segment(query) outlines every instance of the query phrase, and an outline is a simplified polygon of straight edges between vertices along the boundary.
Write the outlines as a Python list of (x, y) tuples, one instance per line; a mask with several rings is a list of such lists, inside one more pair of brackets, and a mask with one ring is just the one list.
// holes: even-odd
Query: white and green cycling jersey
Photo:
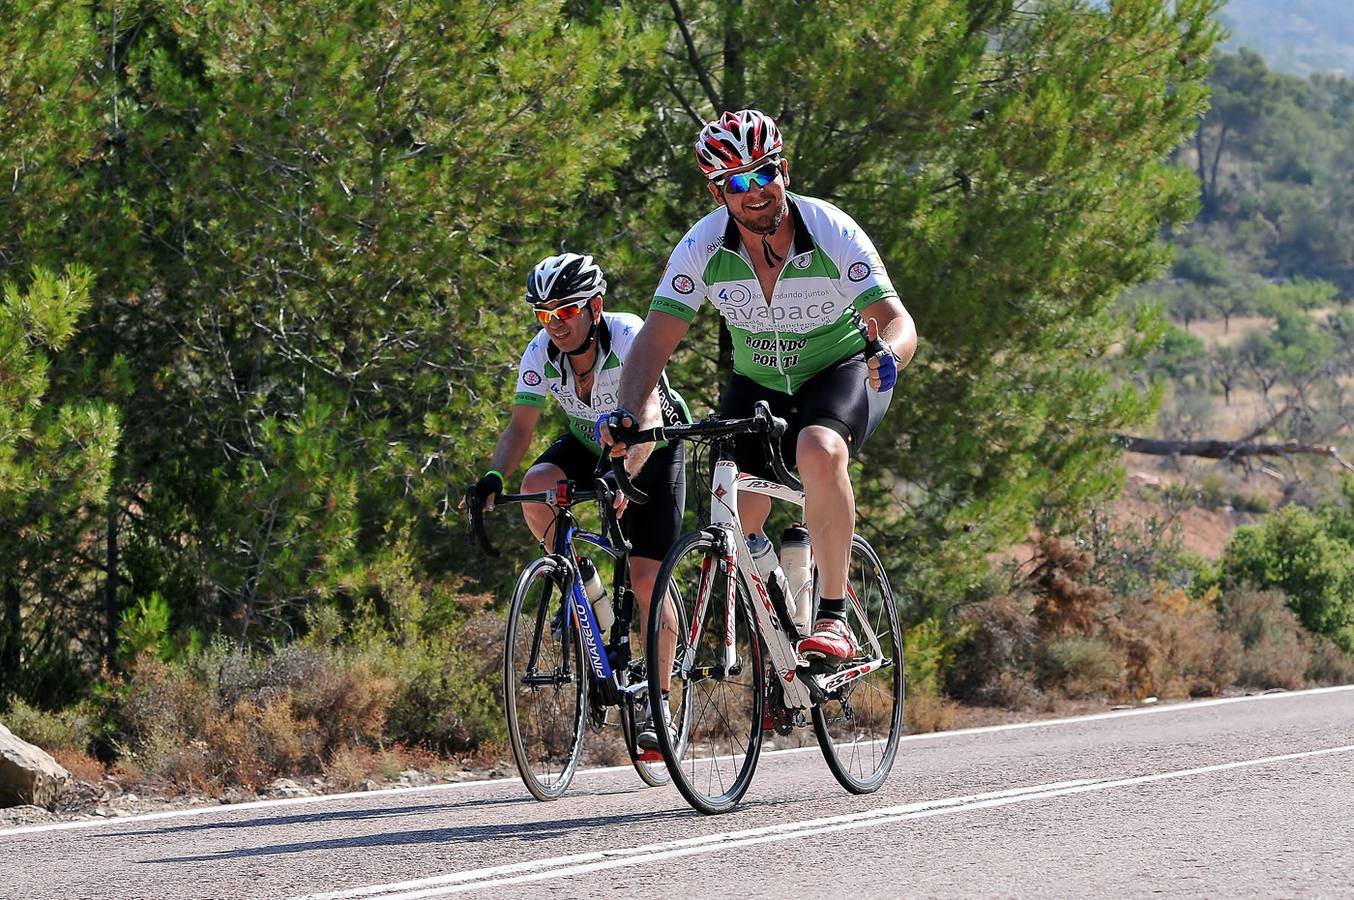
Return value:
[[(600, 456), (601, 449), (596, 442), (596, 418), (619, 407), (619, 387), (626, 358), (643, 323), (638, 316), (628, 313), (603, 312), (597, 331), (598, 351), (592, 388), (588, 399), (584, 400), (577, 394), (577, 378), (570, 368), (564, 354), (550, 341), (548, 334), (543, 328), (529, 344), (520, 361), (514, 403), (544, 409), (547, 395), (553, 395), (567, 416), (570, 430), (585, 446)], [(668, 383), (666, 373), (661, 373), (657, 389), (664, 425), (690, 422), (692, 417), (685, 401)]]
[(704, 300), (709, 299), (725, 319), (733, 337), (733, 370), (772, 390), (794, 394), (808, 379), (865, 348), (865, 336), (858, 313), (880, 299), (897, 296), (874, 245), (850, 216), (826, 201), (788, 194), (789, 216), (795, 230), (793, 249), (775, 285), (771, 299), (766, 300), (736, 226), (724, 206), (716, 209), (693, 226), (674, 250), (650, 308), (691, 321)]

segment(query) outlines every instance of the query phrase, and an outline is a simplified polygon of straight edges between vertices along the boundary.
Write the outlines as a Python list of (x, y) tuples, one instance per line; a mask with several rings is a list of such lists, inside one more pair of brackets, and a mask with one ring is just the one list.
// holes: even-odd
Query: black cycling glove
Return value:
[[(625, 408), (619, 408), (609, 413), (605, 413), (597, 418), (597, 431), (600, 440), (600, 426), (605, 423), (609, 429), (613, 442), (630, 445), (641, 429), (639, 427), (639, 417)], [(631, 423), (627, 426), (622, 423), (627, 417)]]
[(502, 493), (504, 481), (502, 475), (495, 470), (490, 470), (473, 485), (467, 488), (465, 496), (467, 505), (473, 505), (477, 507), (482, 507), (485, 501)]

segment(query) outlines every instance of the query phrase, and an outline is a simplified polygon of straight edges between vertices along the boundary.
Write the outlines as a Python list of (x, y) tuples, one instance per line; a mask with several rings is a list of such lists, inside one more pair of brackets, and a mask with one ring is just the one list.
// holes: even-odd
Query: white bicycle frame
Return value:
[[(716, 463), (711, 488), (711, 526), (724, 530), (733, 553), (726, 557), (728, 575), (727, 596), (731, 601), (737, 596), (735, 579), (741, 577), (752, 595), (757, 624), (782, 689), (785, 706), (795, 709), (808, 709), (814, 702), (814, 696), (829, 693), (883, 666), (885, 662), (878, 638), (860, 599), (848, 582), (847, 597), (862, 627), (857, 639), (870, 651), (870, 659), (829, 674), (815, 675), (807, 672), (807, 663), (797, 652), (797, 640), (786, 634), (766, 587), (752, 558), (737, 511), (737, 494), (742, 490), (787, 502), (803, 508), (804, 494), (776, 482), (740, 473), (732, 460), (721, 460)], [(697, 642), (707, 610), (710, 586), (702, 583), (691, 625), (692, 630), (684, 667), (689, 671), (693, 666)], [(740, 664), (735, 650), (736, 608), (733, 602), (725, 603), (724, 642), (724, 669), (728, 671)], [(714, 576), (703, 572), (703, 579)]]

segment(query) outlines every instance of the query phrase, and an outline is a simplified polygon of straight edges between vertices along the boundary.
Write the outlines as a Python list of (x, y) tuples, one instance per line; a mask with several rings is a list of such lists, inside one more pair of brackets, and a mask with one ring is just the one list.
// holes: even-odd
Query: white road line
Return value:
[[(443, 784), (252, 801), (178, 809), (132, 816), (88, 819), (0, 829), (0, 838), (16, 835), (126, 824), (264, 808), (308, 805), (355, 798), (370, 798), (420, 792), (457, 791), (516, 784), (516, 778), (503, 778)], [(1354, 685), (1332, 687), (1167, 704), (1079, 716), (1029, 721), (903, 736), (901, 743), (940, 740), (976, 735), (1049, 727), (1056, 727), (1111, 719), (1176, 712), (1187, 712), (1229, 704), (1277, 700), (1354, 691)], [(582, 769), (575, 778), (633, 771), (632, 765), (627, 765)], [(817, 743), (803, 747), (763, 752), (763, 758), (819, 751)]]
[(350, 900), (354, 898), (378, 898), (382, 900), (412, 900), (563, 877), (746, 846), (880, 826), (941, 815), (974, 811), (1066, 796), (1345, 753), (1354, 752), (1354, 744), (1112, 780), (1080, 780), (882, 808), (859, 813), (748, 829), (654, 844), (482, 868), (421, 879), (304, 896), (292, 900)]
[[(354, 888), (296, 898), (291, 900), (340, 900), (386, 894), (405, 889), (479, 880), (533, 870), (663, 852), (676, 848), (701, 848), (705, 845), (772, 834), (795, 832), (840, 821), (872, 818), (888, 814), (889, 810), (872, 810), (841, 816), (785, 823), (736, 831), (705, 835), (628, 848), (610, 849), (503, 865), (390, 884)], [(1050, 785), (1009, 789), (977, 795), (919, 802), (892, 809), (922, 810), (1046, 790), (1052, 787), (1070, 787), (1097, 783), (1092, 779), (1082, 779)]]

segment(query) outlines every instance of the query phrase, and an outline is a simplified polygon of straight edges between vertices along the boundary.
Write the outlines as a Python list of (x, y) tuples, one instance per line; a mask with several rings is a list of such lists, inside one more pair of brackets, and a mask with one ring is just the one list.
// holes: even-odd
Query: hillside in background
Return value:
[(1232, 35), (1222, 47), (1233, 51), (1242, 46), (1256, 48), (1271, 66), (1282, 71), (1305, 76), (1317, 72), (1354, 75), (1354, 4), (1347, 0), (1231, 0), (1219, 16)]

